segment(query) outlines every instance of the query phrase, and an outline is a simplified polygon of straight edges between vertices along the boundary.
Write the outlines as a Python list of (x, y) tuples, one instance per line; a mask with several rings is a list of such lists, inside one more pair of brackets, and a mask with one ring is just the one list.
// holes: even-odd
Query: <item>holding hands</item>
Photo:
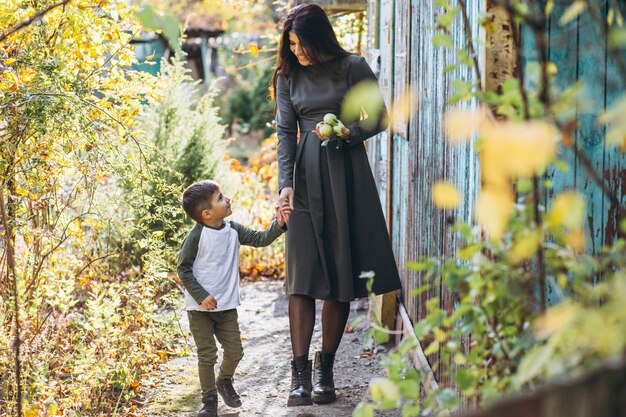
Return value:
[(276, 207), (277, 214), (276, 215), (278, 223), (282, 226), (289, 221), (289, 217), (293, 209), (293, 187), (285, 187), (281, 189)]
[(217, 302), (215, 298), (211, 295), (209, 295), (202, 301), (201, 306), (207, 309), (208, 310), (213, 310), (217, 308)]

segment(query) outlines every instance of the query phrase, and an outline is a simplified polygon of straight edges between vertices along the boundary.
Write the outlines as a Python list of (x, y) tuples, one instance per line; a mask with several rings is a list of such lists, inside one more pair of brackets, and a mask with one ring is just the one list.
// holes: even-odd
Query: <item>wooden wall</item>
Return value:
[[(424, 277), (406, 268), (406, 263), (425, 255), (453, 255), (456, 243), (450, 229), (456, 220), (470, 221), (472, 214), (472, 208), (479, 181), (477, 159), (471, 145), (452, 145), (444, 139), (442, 116), (447, 107), (447, 99), (452, 93), (451, 81), (458, 78), (470, 79), (474, 76), (465, 70), (456, 70), (444, 74), (444, 67), (457, 62), (453, 52), (434, 47), (431, 42), (438, 12), (432, 0), (378, 0), (369, 2), (368, 15), (369, 44), (365, 54), (377, 73), (383, 93), (389, 106), (409, 95), (411, 108), (408, 117), (397, 117), (388, 131), (368, 143), (368, 150), (388, 223), (393, 246), (404, 288), (402, 298), (411, 319), (415, 322), (426, 315), (426, 299), (439, 297), (441, 305), (449, 310), (454, 306), (452, 296), (436, 285), (416, 298), (411, 297), (411, 291), (425, 284)], [(443, 211), (434, 207), (431, 198), (431, 187), (440, 178), (454, 182), (464, 196), (464, 205), (455, 211)], [(456, 45), (461, 46), (465, 38), (464, 28), (460, 25), (452, 27), (451, 35)], [(480, 2), (468, 2), (469, 16), (476, 31)], [(441, 384), (450, 385), (450, 381), (442, 380)]]
[[(451, 226), (457, 220), (470, 221), (479, 182), (478, 160), (471, 145), (459, 146), (448, 143), (443, 136), (442, 117), (447, 107), (447, 99), (452, 93), (451, 80), (474, 78), (466, 69), (444, 73), (445, 67), (456, 62), (453, 52), (433, 47), (432, 40), (437, 15), (441, 12), (433, 0), (368, 0), (368, 43), (365, 54), (377, 74), (388, 106), (411, 90), (411, 109), (409, 117), (394, 121), (390, 129), (368, 144), (368, 151), (377, 182), (404, 288), (402, 298), (408, 314), (414, 323), (426, 315), (426, 300), (437, 296), (443, 308), (451, 309), (454, 303), (452, 295), (435, 286), (415, 299), (410, 292), (425, 284), (423, 276), (406, 269), (406, 263), (421, 256), (440, 255), (453, 256), (457, 243), (450, 232)], [(559, 68), (559, 85), (564, 86), (578, 80), (585, 80), (589, 86), (588, 103), (593, 108), (605, 108), (625, 91), (613, 58), (606, 49), (606, 38), (587, 14), (568, 26), (561, 26), (557, 22), (569, 2), (555, 2), (555, 9), (546, 32), (549, 48), (549, 57)], [(606, 198), (592, 181), (571, 149), (562, 149), (560, 157), (572, 164), (569, 172), (549, 171), (546, 177), (554, 183), (553, 189), (545, 189), (545, 202), (548, 206), (555, 193), (573, 187), (587, 195), (588, 249), (594, 251), (615, 238), (618, 228), (617, 207)], [(597, 124), (595, 115), (588, 114), (580, 105), (575, 140), (610, 187), (621, 199), (625, 192), (624, 158), (619, 149), (607, 147), (604, 140), (604, 129)], [(494, 43), (492, 50), (478, 52), (487, 88), (494, 89), (505, 77), (513, 75), (517, 65), (525, 65), (530, 60), (536, 60), (534, 42), (529, 33), (522, 33), (524, 62), (511, 64), (515, 46), (510, 35), (503, 31), (489, 41)], [(433, 207), (430, 188), (439, 179), (449, 180), (456, 184), (464, 198), (464, 205), (457, 210), (446, 212)], [(485, 35), (478, 32), (479, 13), (487, 7), (487, 0), (466, 1), (474, 38), (481, 39)], [(451, 29), (451, 36), (456, 46), (464, 45), (466, 37), (460, 18)], [(606, 0), (597, 3), (600, 18), (606, 20)], [(496, 23), (508, 27), (508, 21), (496, 13)], [(551, 291), (547, 295), (553, 303), (559, 300)], [(444, 379), (439, 381), (443, 385), (453, 385)]]
[[(584, 92), (575, 114), (577, 125), (573, 137), (575, 144), (586, 157), (607, 186), (617, 196), (617, 201), (612, 202), (594, 181), (581, 160), (571, 147), (561, 146), (559, 158), (571, 165), (568, 172), (550, 169), (546, 176), (554, 184), (553, 188), (545, 190), (545, 204), (549, 206), (555, 195), (567, 189), (574, 189), (584, 194), (587, 202), (586, 221), (586, 252), (597, 253), (604, 245), (612, 243), (618, 235), (620, 218), (624, 216), (618, 212), (619, 205), (623, 207), (626, 188), (626, 160), (620, 148), (607, 145), (605, 139), (605, 128), (597, 122), (597, 116), (624, 94), (626, 74), (622, 74), (615, 61), (615, 57), (607, 47), (606, 37), (602, 29), (607, 19), (607, 1), (591, 2), (593, 7), (568, 24), (562, 25), (558, 22), (569, 4), (555, 1), (555, 6), (545, 33), (549, 59), (558, 69), (558, 74), (555, 78), (555, 86), (562, 91), (568, 86), (579, 83)], [(523, 66), (530, 61), (537, 61), (537, 45), (532, 34), (527, 31), (522, 34), (522, 46), (524, 53)], [(553, 286), (549, 284), (547, 298), (552, 305), (560, 300), (559, 291), (553, 291)], [(619, 60), (626, 61), (626, 55), (622, 49)], [(622, 14), (626, 12), (626, 3), (621, 3)]]

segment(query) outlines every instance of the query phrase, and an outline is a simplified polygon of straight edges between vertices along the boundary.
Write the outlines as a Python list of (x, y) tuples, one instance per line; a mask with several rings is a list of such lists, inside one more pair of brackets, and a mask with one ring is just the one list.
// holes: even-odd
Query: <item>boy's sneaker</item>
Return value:
[(225, 378), (223, 379), (219, 379), (216, 383), (217, 391), (229, 407), (236, 408), (240, 407), (242, 403), (239, 396), (235, 390), (232, 384), (233, 381), (232, 378)]
[(198, 411), (197, 417), (217, 417), (218, 400), (217, 395), (213, 395), (207, 397), (203, 399), (203, 406), (199, 412)]

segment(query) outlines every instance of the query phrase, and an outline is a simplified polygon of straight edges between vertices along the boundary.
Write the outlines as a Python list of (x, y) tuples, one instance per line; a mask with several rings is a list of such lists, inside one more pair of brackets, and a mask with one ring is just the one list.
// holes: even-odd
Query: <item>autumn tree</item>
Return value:
[[(129, 42), (141, 30), (129, 5), (123, 1), (90, 2), (85, 0), (39, 1), (8, 0), (0, 4), (0, 211), (1, 251), (0, 318), (2, 329), (0, 365), (4, 371), (0, 383), (0, 408), (13, 415), (34, 415), (47, 409), (50, 414), (65, 414), (72, 410), (87, 414), (113, 409), (139, 391), (139, 377), (167, 348), (156, 335), (164, 328), (151, 320), (159, 263), (152, 263), (151, 269), (118, 274), (124, 255), (116, 238), (134, 230), (135, 220), (119, 188), (120, 175), (128, 177), (139, 188), (152, 171), (145, 152), (152, 147), (134, 127), (145, 98), (153, 96), (156, 79), (144, 73), (128, 71), (135, 59)], [(151, 248), (159, 249), (159, 236), (149, 236)], [(130, 308), (134, 315), (123, 314)]]

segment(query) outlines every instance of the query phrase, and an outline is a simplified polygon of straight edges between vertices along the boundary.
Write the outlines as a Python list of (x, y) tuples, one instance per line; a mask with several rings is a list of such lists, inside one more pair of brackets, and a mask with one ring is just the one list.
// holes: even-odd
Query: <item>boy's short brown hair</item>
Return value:
[(219, 191), (219, 186), (215, 181), (205, 180), (191, 184), (185, 189), (182, 195), (181, 203), (184, 210), (192, 219), (201, 224), (201, 215), (202, 211), (211, 208), (211, 198), (215, 192)]

